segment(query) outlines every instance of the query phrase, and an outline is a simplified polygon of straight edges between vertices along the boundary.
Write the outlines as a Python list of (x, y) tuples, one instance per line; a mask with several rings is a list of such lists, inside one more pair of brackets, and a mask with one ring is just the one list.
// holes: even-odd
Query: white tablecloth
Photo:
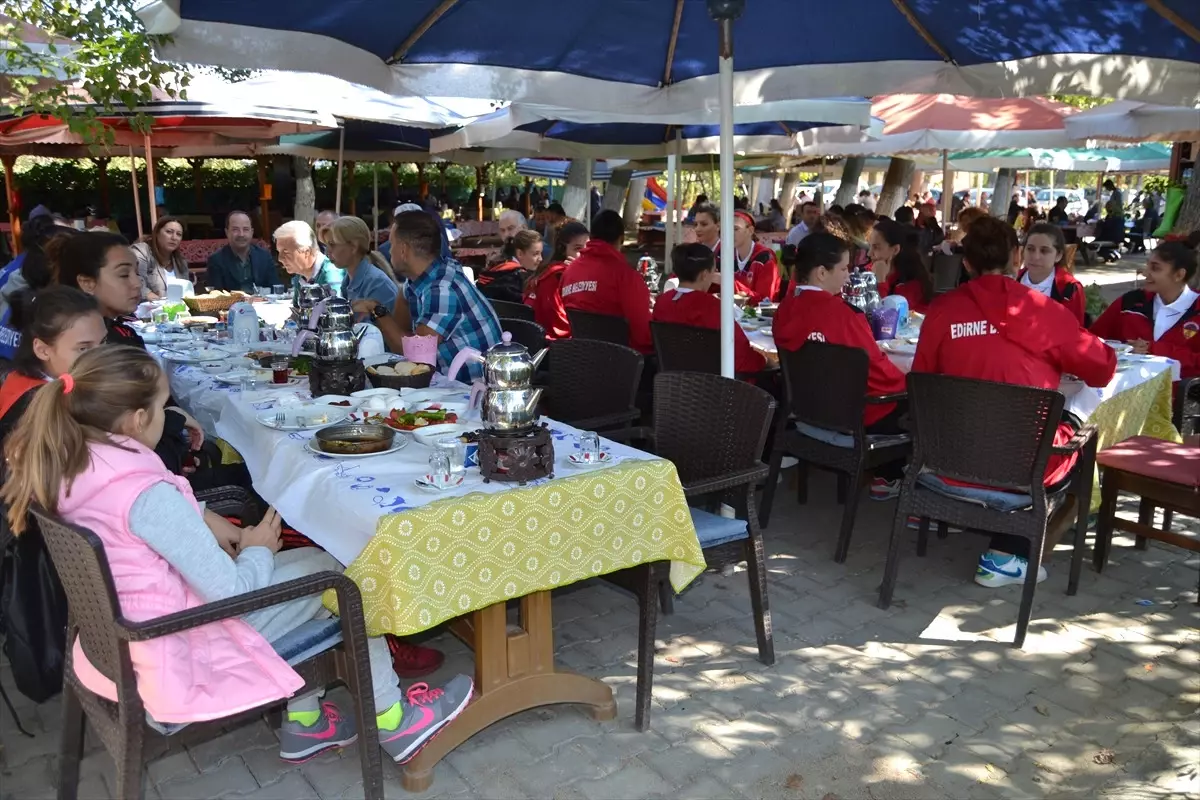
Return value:
[[(1065, 380), (1060, 388), (1066, 396), (1065, 409), (1085, 422), (1102, 402), (1122, 392), (1140, 385), (1167, 370), (1171, 370), (1173, 382), (1180, 379), (1180, 363), (1174, 359), (1152, 356), (1125, 356), (1112, 380), (1103, 388), (1092, 388)], [(746, 330), (746, 334), (752, 346), (764, 352), (778, 353), (772, 334), (763, 331)], [(914, 359), (911, 353), (904, 354), (889, 352), (887, 358), (905, 374), (911, 371)]]
[[(499, 493), (513, 486), (497, 482), (484, 485), (478, 469), (468, 469), (464, 484), (450, 491), (434, 493), (414, 486), (414, 479), (427, 473), (430, 449), (413, 440), (397, 453), (361, 459), (340, 459), (308, 453), (303, 446), (315, 432), (279, 432), (258, 423), (255, 416), (279, 404), (286, 395), (309, 397), (306, 389), (268, 390), (243, 398), (239, 387), (222, 386), (197, 367), (167, 364), (173, 396), (210, 431), (225, 440), (241, 454), (252, 477), (255, 490), (278, 510), (289, 523), (347, 565), (354, 560), (374, 535), (379, 516), (470, 492)], [(581, 471), (569, 463), (566, 456), (576, 448), (577, 429), (545, 419), (550, 426), (556, 452), (556, 475), (567, 477)], [(642, 452), (605, 439), (604, 446), (614, 457), (610, 464), (589, 469), (603, 469), (628, 459), (651, 458)], [(449, 384), (462, 389), (462, 400), (468, 398), (464, 384)]]

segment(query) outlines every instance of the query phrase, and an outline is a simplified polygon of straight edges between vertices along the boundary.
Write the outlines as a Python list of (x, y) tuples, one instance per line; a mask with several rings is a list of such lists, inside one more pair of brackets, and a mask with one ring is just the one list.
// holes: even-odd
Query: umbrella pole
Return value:
[(675, 205), (677, 197), (678, 185), (677, 152), (673, 149), (668, 155), (667, 160), (668, 170), (667, 193), (664, 222), (665, 238), (665, 275), (673, 274), (672, 251), (676, 243), (675, 220)]
[(139, 190), (132, 146), (129, 147), (131, 179), (133, 194), (134, 207), (139, 239), (141, 239), (144, 234), (143, 224), (141, 216)]
[(592, 221), (591, 208), (591, 199), (592, 183), (594, 171), (594, 164), (593, 159), (589, 158), (585, 160), (585, 211), (584, 211), (586, 223), (590, 229)]
[(144, 135), (145, 154), (147, 173), (148, 207), (151, 226), (153, 228), (157, 223), (157, 205), (155, 191), (155, 178), (153, 166), (151, 142), (149, 134)]
[(336, 176), (335, 205), (335, 213), (340, 215), (341, 208), (344, 156), (344, 147), (345, 129), (343, 125), (339, 132), (339, 140), (338, 163)]
[(948, 150), (943, 148), (942, 155), (942, 223), (944, 231), (948, 234), (950, 230), (953, 189), (953, 173), (950, 168)]
[(740, 11), (720, 11), (719, 4), (710, 1), (709, 10), (719, 24), (720, 175), (721, 241), (720, 265), (721, 337), (721, 375), (727, 378), (735, 378), (734, 339), (734, 277), (735, 251), (733, 231), (734, 185), (733, 100), (733, 40), (732, 27), (734, 18)]

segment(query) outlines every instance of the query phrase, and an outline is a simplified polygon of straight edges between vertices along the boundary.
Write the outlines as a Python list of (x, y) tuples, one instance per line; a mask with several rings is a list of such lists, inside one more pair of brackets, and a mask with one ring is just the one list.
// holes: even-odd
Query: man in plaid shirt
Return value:
[[(354, 311), (368, 315), (376, 322), (391, 352), (402, 352), (402, 338), (411, 334), (438, 336), (438, 371), (445, 372), (461, 348), (472, 347), (482, 352), (501, 341), (501, 327), (492, 307), (467, 278), (457, 263), (441, 258), (442, 238), (440, 223), (425, 211), (407, 211), (396, 216), (390, 231), (391, 261), (399, 277), (404, 278), (403, 302), (398, 301), (392, 314), (372, 300), (361, 300), (354, 303)], [(466, 365), (471, 380), (483, 377), (483, 365), (476, 362)]]

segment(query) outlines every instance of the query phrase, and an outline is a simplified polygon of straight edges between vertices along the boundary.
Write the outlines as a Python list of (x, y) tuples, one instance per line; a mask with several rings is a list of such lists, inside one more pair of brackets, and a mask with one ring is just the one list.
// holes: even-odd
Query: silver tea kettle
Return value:
[(297, 355), (305, 341), (312, 338), (315, 342), (314, 354), (317, 360), (326, 361), (339, 361), (357, 358), (359, 337), (355, 336), (353, 329), (354, 315), (350, 302), (340, 297), (332, 297), (321, 301), (313, 307), (309, 316), (308, 328), (299, 334), (293, 346), (293, 355)]
[(511, 333), (503, 332), (502, 341), (483, 353), (473, 348), (464, 348), (457, 353), (446, 375), (452, 380), (469, 361), (484, 364), (484, 379), (473, 383), (470, 402), (473, 407), (480, 400), (481, 415), (486, 429), (504, 432), (515, 432), (528, 429), (536, 422), (538, 402), (543, 389), (531, 387), (534, 373), (548, 351), (544, 348), (531, 355), (523, 345), (512, 341)]

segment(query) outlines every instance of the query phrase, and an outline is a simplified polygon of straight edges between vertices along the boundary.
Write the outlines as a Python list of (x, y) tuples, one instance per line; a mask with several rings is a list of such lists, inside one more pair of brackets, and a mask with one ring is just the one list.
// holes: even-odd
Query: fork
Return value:
[(274, 424), (277, 429), (282, 428), (286, 420), (286, 416), (284, 412), (280, 411), (275, 414), (274, 419)]

